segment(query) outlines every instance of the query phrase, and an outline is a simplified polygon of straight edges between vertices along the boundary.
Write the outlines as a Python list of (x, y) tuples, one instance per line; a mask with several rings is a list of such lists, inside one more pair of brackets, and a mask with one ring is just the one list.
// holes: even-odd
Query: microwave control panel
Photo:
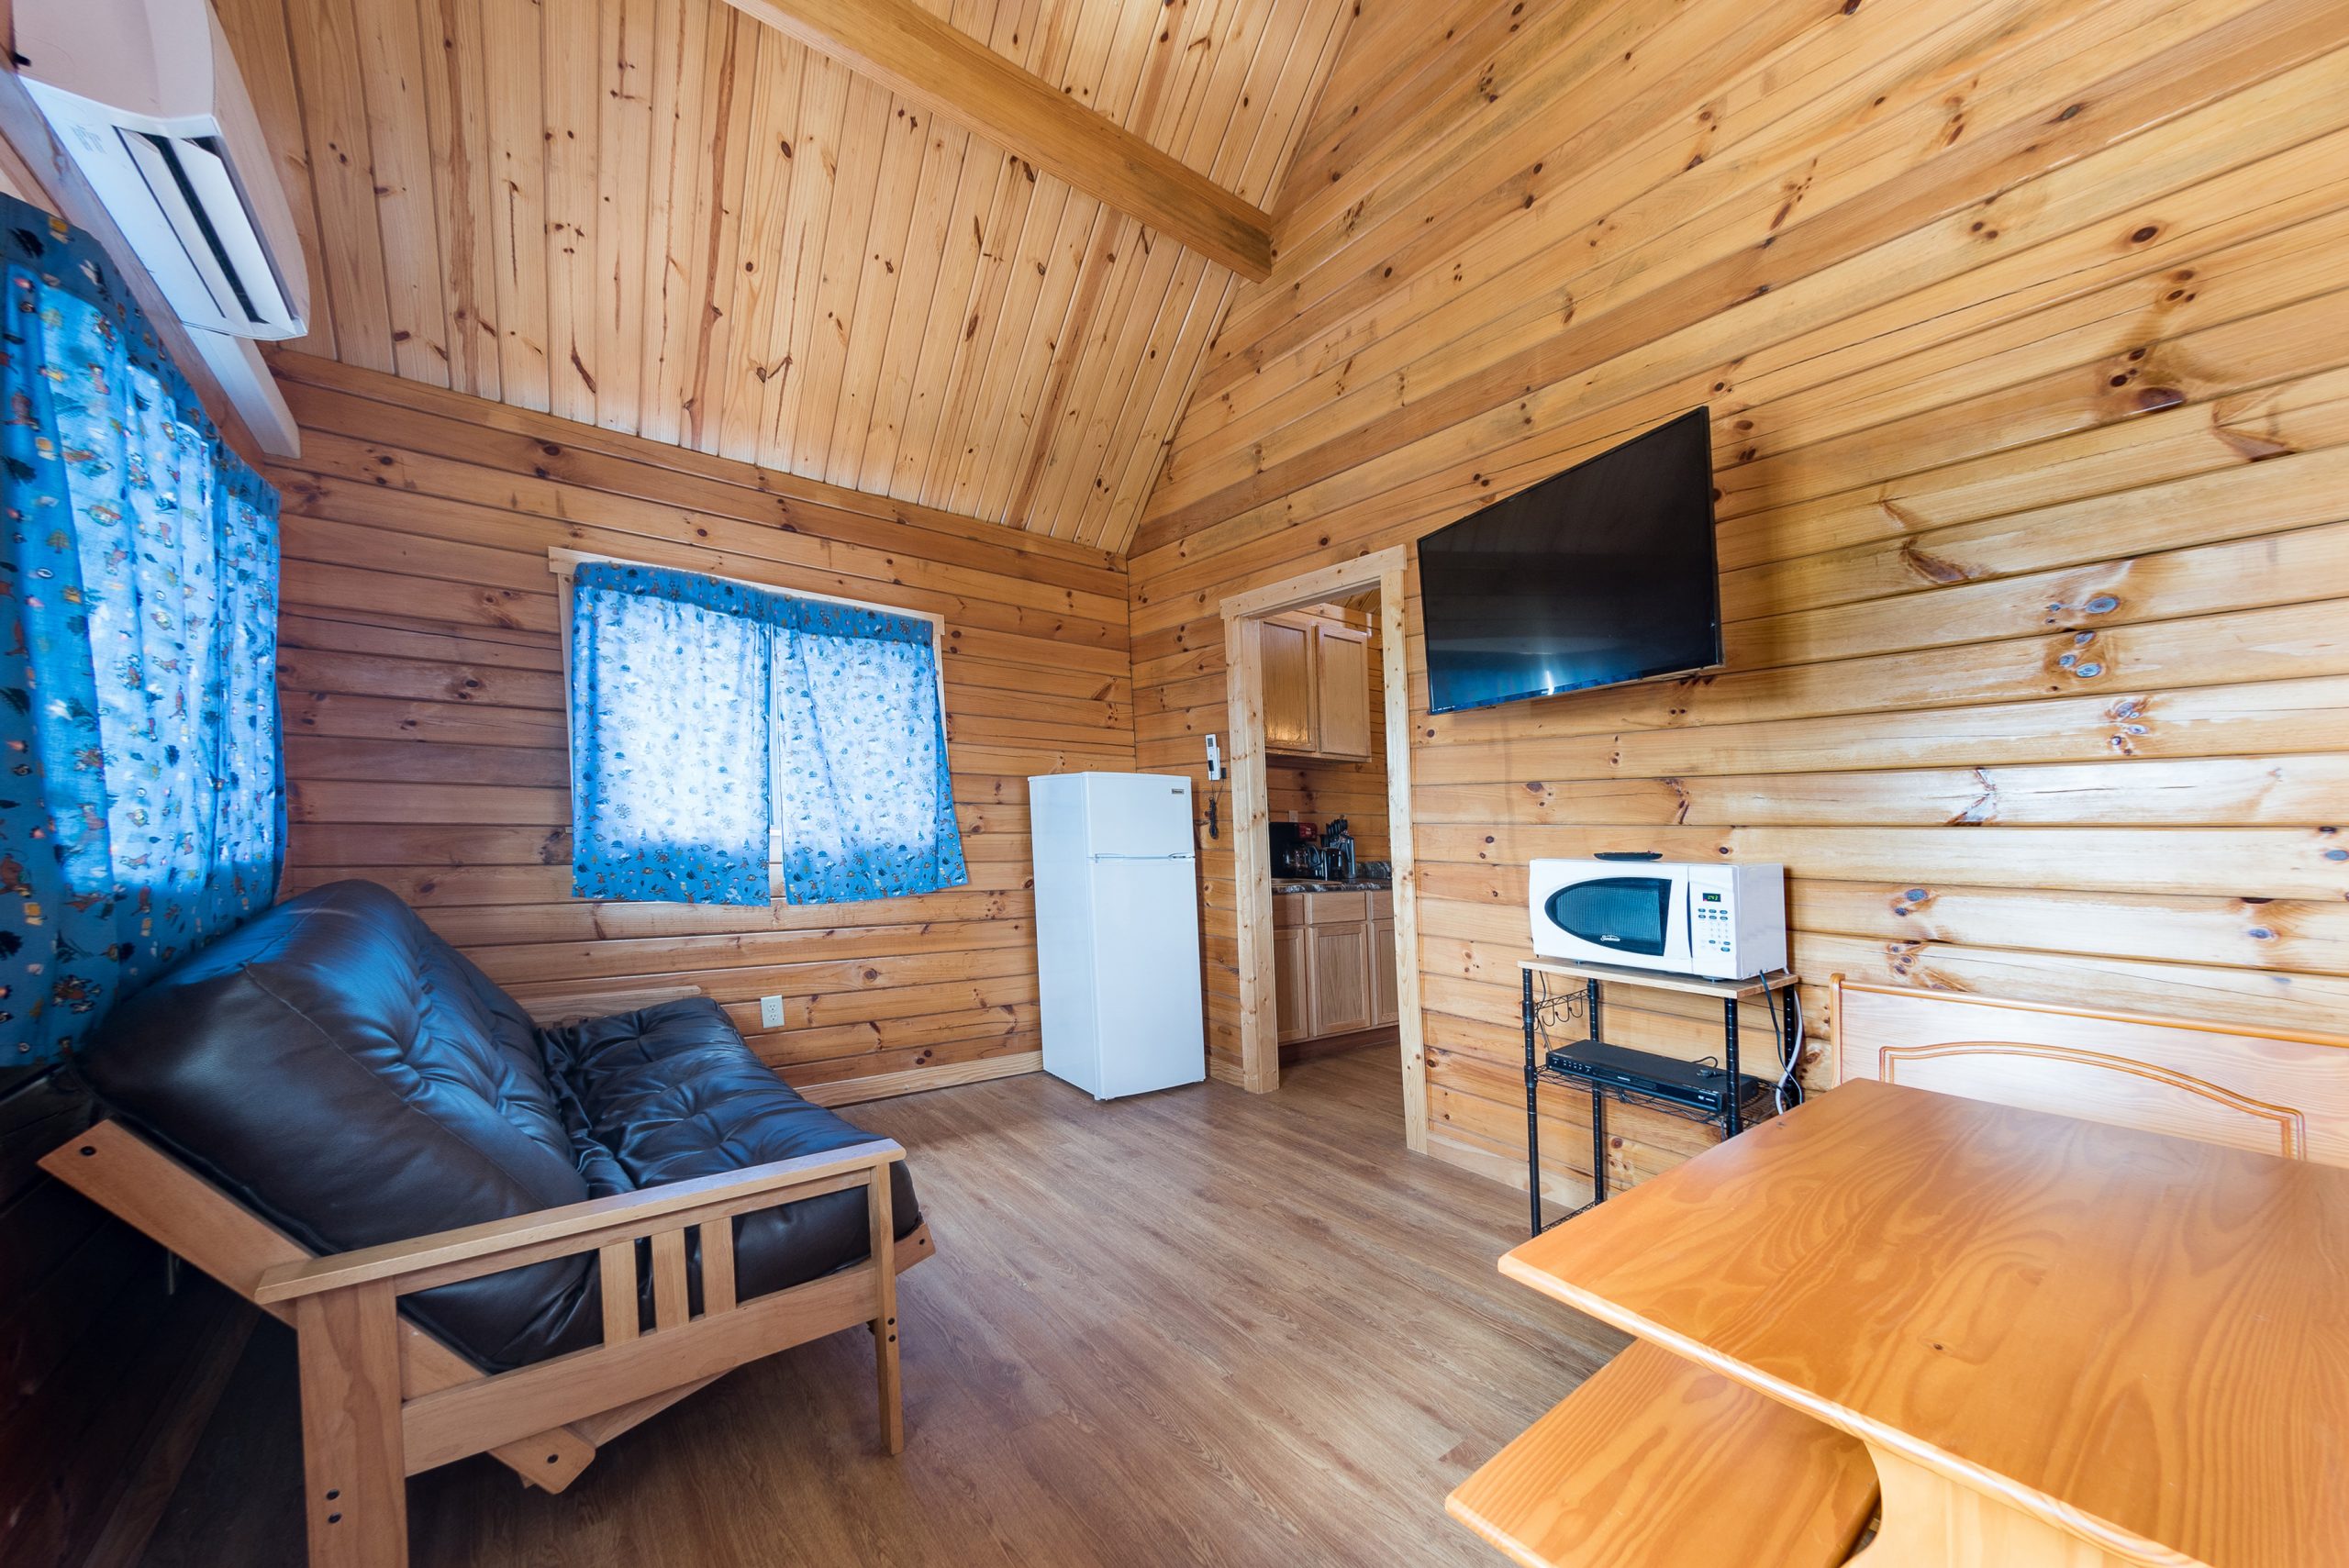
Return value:
[(1786, 963), (1783, 876), (1779, 866), (1691, 864), (1687, 870), (1685, 885), (1692, 969), (1698, 973), (1722, 978), (1743, 978), (1759, 971), (1783, 968)]

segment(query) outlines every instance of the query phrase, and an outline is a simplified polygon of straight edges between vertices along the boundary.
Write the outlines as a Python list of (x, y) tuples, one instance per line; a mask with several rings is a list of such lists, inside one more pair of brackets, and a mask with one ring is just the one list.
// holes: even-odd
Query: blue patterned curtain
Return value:
[(795, 904), (853, 901), (930, 892), (965, 884), (967, 873), (953, 806), (932, 628), (928, 620), (794, 598), (779, 639), (775, 668), (780, 758), (777, 788), (786, 896)]
[(677, 571), (615, 562), (585, 562), (574, 573), (571, 659), (574, 894), (580, 897), (738, 905), (771, 903), (770, 824), (781, 820), (783, 882), (792, 904), (849, 901), (935, 891), (968, 880), (953, 808), (931, 628), (926, 620), (802, 599)]
[(767, 861), (770, 821), (769, 740), (772, 595), (718, 580), (664, 569), (610, 562), (584, 562), (574, 572), (570, 659), (574, 895), (589, 898), (733, 905), (771, 903)]
[(0, 325), (6, 413), (0, 433), (8, 530), (0, 547), (0, 585), (10, 623), (0, 688), (0, 1037), (15, 1064), (55, 1059), (88, 1032), (113, 1002), (206, 938), (272, 902), (283, 860), (283, 790), (276, 696), (277, 495), (224, 444), (95, 243), (35, 208), (0, 197), (6, 307)]

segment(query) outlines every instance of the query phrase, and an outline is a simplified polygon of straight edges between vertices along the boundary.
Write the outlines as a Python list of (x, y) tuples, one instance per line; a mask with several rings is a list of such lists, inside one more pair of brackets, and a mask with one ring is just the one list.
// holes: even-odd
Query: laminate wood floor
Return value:
[[(1522, 1236), (1518, 1194), (1402, 1148), (1399, 1083), (1387, 1050), (1304, 1062), (1266, 1097), (1213, 1084), (1102, 1106), (1058, 1081), (1036, 1074), (852, 1108), (852, 1120), (906, 1143), (939, 1251), (901, 1281), (907, 1447), (896, 1462), (877, 1453), (870, 1340), (847, 1332), (741, 1370), (611, 1445), (565, 1495), (542, 1495), (481, 1458), (419, 1477), (409, 1486), (416, 1568), (744, 1568), (797, 1564), (1448, 1564), (1488, 1568), (1501, 1561), (1442, 1513), (1449, 1489), (1620, 1347), (1620, 1336), (1498, 1276), (1494, 1260)], [(145, 1559), (148, 1568), (300, 1563), (302, 1531), (290, 1335), (270, 1323), (259, 1332)]]

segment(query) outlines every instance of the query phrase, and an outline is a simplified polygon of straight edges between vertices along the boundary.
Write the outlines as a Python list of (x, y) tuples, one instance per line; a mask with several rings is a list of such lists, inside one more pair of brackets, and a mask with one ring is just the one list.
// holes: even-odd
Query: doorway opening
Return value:
[[(1271, 769), (1303, 754), (1338, 760), (1369, 752), (1368, 732), (1384, 729), (1386, 900), (1374, 914), (1374, 895), (1332, 883), (1332, 964), (1358, 951), (1375, 973), (1392, 962), (1392, 1002), (1373, 995), (1369, 1006), (1393, 1010), (1408, 1147), (1418, 1152), (1427, 1148), (1427, 1104), (1419, 980), (1411, 816), (1404, 547), (1395, 547), (1224, 600), (1242, 1087), (1267, 1093), (1280, 1084), (1282, 945), (1292, 951), (1292, 997), (1300, 942), (1311, 940), (1305, 905), (1276, 917), (1275, 881), (1301, 868), (1275, 865)], [(1379, 723), (1344, 706), (1352, 673), (1374, 646), (1378, 656)], [(1345, 611), (1348, 600), (1366, 608), (1375, 595), (1375, 619), (1360, 628)], [(1335, 711), (1325, 714), (1319, 688), (1326, 679)], [(1301, 679), (1308, 690), (1301, 711), (1291, 688)], [(1353, 900), (1362, 901), (1361, 931), (1352, 928)], [(1267, 676), (1275, 683), (1268, 731)], [(1324, 661), (1313, 657), (1325, 634)], [(1301, 734), (1295, 716), (1309, 715)]]

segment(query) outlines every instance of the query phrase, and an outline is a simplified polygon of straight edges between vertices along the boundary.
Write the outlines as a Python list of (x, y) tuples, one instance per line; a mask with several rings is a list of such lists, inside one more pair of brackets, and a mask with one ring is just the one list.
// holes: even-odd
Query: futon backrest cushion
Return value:
[[(279, 905), (180, 964), (116, 1009), (83, 1058), (82, 1070), (108, 1106), (315, 1252), (335, 1252), (580, 1201), (589, 1196), (526, 1013), (387, 889), (356, 880), (323, 886)], [(418, 1318), (493, 1371), (594, 1341), (597, 1331), (592, 1260), (574, 1257), (421, 1294), (406, 1303)]]

